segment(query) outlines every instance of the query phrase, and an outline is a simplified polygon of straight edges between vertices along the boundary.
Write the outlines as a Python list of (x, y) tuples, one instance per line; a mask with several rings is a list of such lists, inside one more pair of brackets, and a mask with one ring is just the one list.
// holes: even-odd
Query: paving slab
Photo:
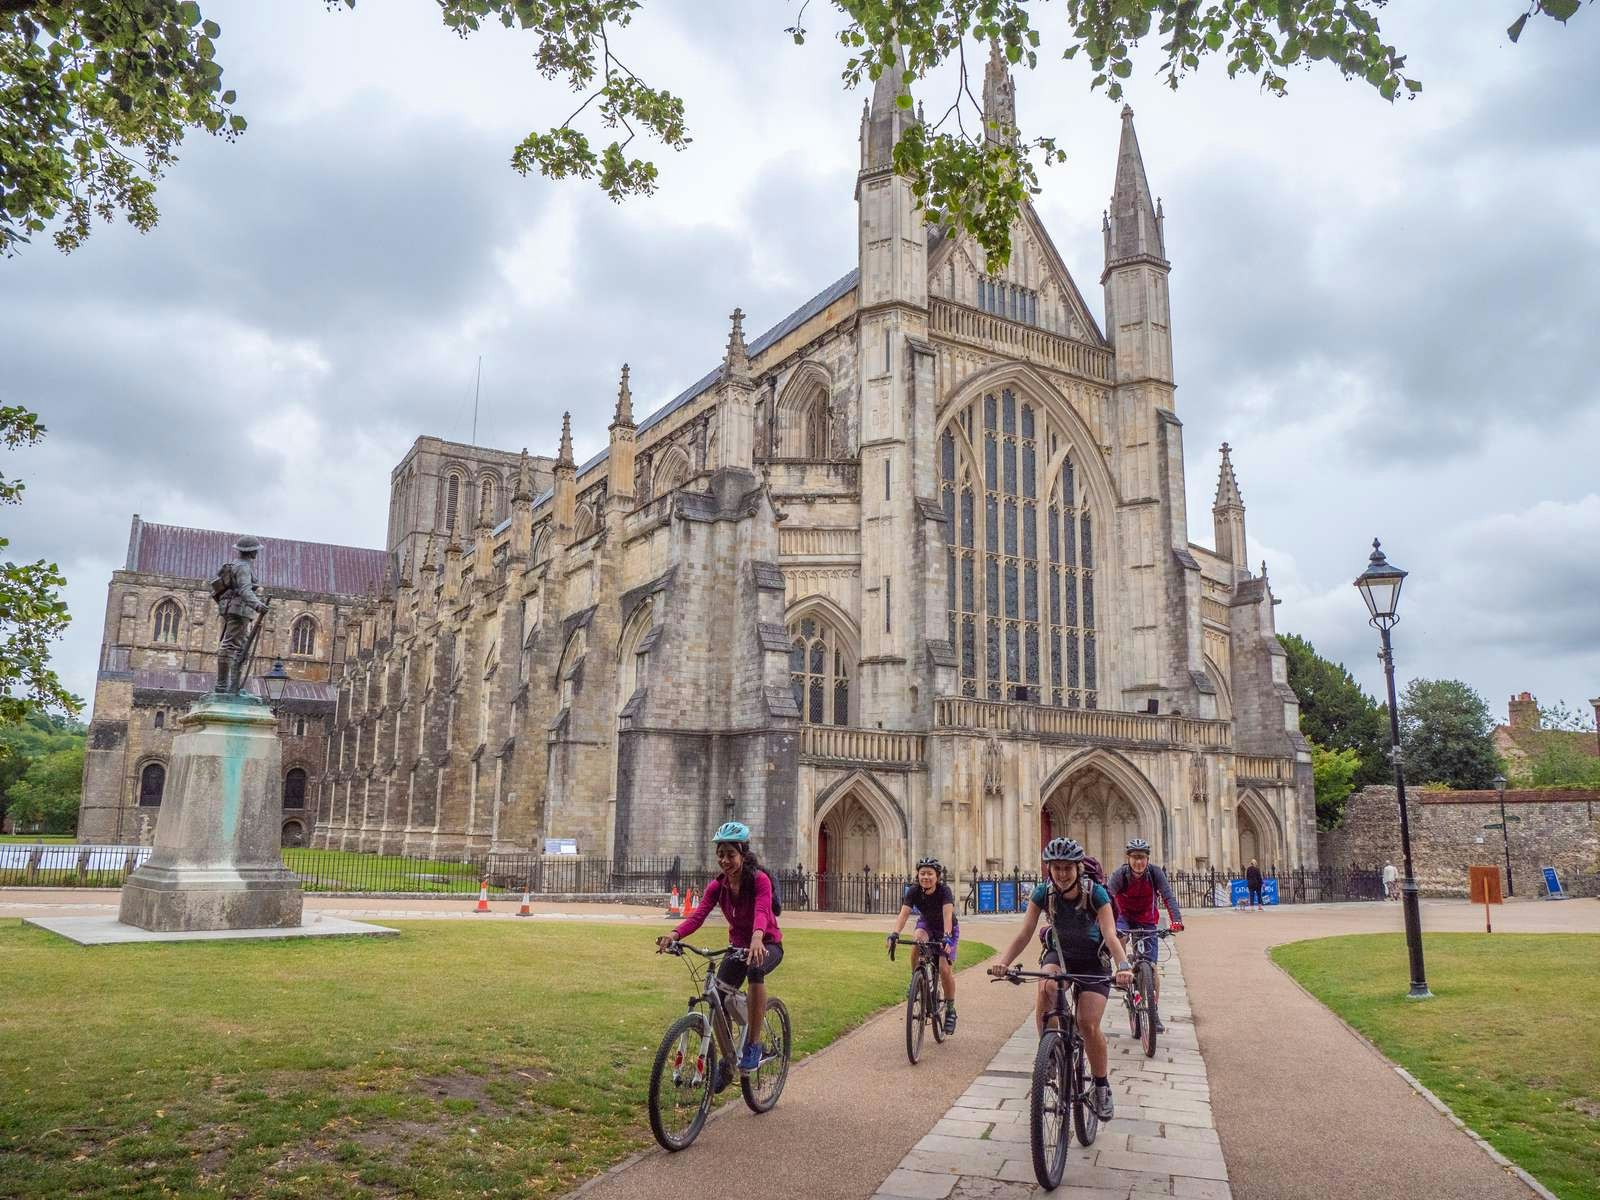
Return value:
[(399, 930), (319, 913), (308, 913), (299, 927), (234, 930), (149, 931), (120, 922), (113, 912), (89, 916), (42, 916), (25, 918), (23, 923), (57, 934), (81, 945), (112, 945), (165, 942), (276, 940), (295, 938), (347, 936), (398, 936)]
[[(1114, 994), (1105, 1019), (1117, 1116), (1102, 1125), (1093, 1146), (1071, 1146), (1061, 1187), (1049, 1194), (1056, 1200), (1127, 1200), (1131, 1197), (1188, 1195), (1197, 1200), (1230, 1200), (1223, 1150), (1213, 1129), (1205, 1061), (1200, 1052), (1180, 961), (1175, 957), (1162, 965), (1162, 1002), (1170, 1036), (1160, 1040), (1156, 1057), (1148, 1059), (1130, 1035), (1124, 1006)], [(879, 1184), (873, 1200), (904, 1197), (908, 1179), (930, 1194), (954, 1200), (1021, 1200), (1045, 1195), (1034, 1174), (1030, 1150), (1029, 1093), (1037, 1036), (1031, 1012), (988, 1065), (936, 1124)]]

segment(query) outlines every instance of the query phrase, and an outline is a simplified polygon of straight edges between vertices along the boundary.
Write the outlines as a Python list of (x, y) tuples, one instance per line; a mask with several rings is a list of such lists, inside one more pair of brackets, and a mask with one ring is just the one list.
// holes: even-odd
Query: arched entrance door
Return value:
[(1264, 872), (1282, 864), (1278, 829), (1271, 810), (1255, 792), (1248, 792), (1240, 796), (1236, 811), (1239, 845), (1238, 868), (1242, 871), (1254, 858)]
[(1073, 773), (1060, 783), (1043, 807), (1041, 823), (1041, 842), (1060, 836), (1072, 837), (1108, 871), (1124, 860), (1126, 841), (1135, 836), (1143, 836), (1158, 844), (1157, 830), (1146, 827), (1151, 823), (1142, 813), (1142, 807), (1119, 782), (1097, 767), (1090, 765)]
[(878, 872), (884, 870), (883, 833), (874, 814), (858, 796), (852, 794), (835, 805), (823, 820), (819, 838), (819, 870), (840, 873)]

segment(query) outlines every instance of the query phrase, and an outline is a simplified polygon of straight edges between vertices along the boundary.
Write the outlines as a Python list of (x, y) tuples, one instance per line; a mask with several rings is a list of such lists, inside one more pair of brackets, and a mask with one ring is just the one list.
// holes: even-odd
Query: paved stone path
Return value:
[(1146, 1059), (1139, 1044), (1129, 1036), (1125, 1007), (1114, 991), (1103, 1023), (1109, 1043), (1116, 1114), (1088, 1148), (1072, 1145), (1061, 1187), (1049, 1194), (1038, 1186), (1030, 1159), (1028, 1094), (1037, 1040), (1032, 1014), (954, 1104), (881, 1183), (875, 1200), (1008, 1200), (1047, 1195), (1057, 1200), (1139, 1200), (1154, 1196), (1186, 1197), (1192, 1200), (1231, 1200), (1228, 1174), (1212, 1117), (1207, 1069), (1200, 1053), (1181, 967), (1176, 956), (1162, 965), (1162, 1008), (1167, 1030), (1153, 1059)]

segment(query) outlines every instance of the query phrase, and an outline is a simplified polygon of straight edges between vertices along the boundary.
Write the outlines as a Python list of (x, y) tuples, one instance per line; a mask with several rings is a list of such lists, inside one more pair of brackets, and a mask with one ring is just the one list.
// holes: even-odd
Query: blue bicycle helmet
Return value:
[(730, 843), (749, 843), (751, 839), (751, 834), (747, 825), (737, 821), (727, 821), (718, 828), (713, 836), (713, 844)]

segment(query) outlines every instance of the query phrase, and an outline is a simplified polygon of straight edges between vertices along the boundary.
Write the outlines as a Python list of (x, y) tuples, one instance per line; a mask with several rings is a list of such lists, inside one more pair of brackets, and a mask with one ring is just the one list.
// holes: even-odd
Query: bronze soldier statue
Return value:
[(238, 557), (221, 565), (212, 584), (212, 594), (224, 622), (219, 650), (215, 693), (233, 696), (241, 691), (251, 641), (250, 617), (266, 612), (267, 603), (255, 590), (255, 559), (261, 548), (260, 540), (245, 535), (234, 545)]

